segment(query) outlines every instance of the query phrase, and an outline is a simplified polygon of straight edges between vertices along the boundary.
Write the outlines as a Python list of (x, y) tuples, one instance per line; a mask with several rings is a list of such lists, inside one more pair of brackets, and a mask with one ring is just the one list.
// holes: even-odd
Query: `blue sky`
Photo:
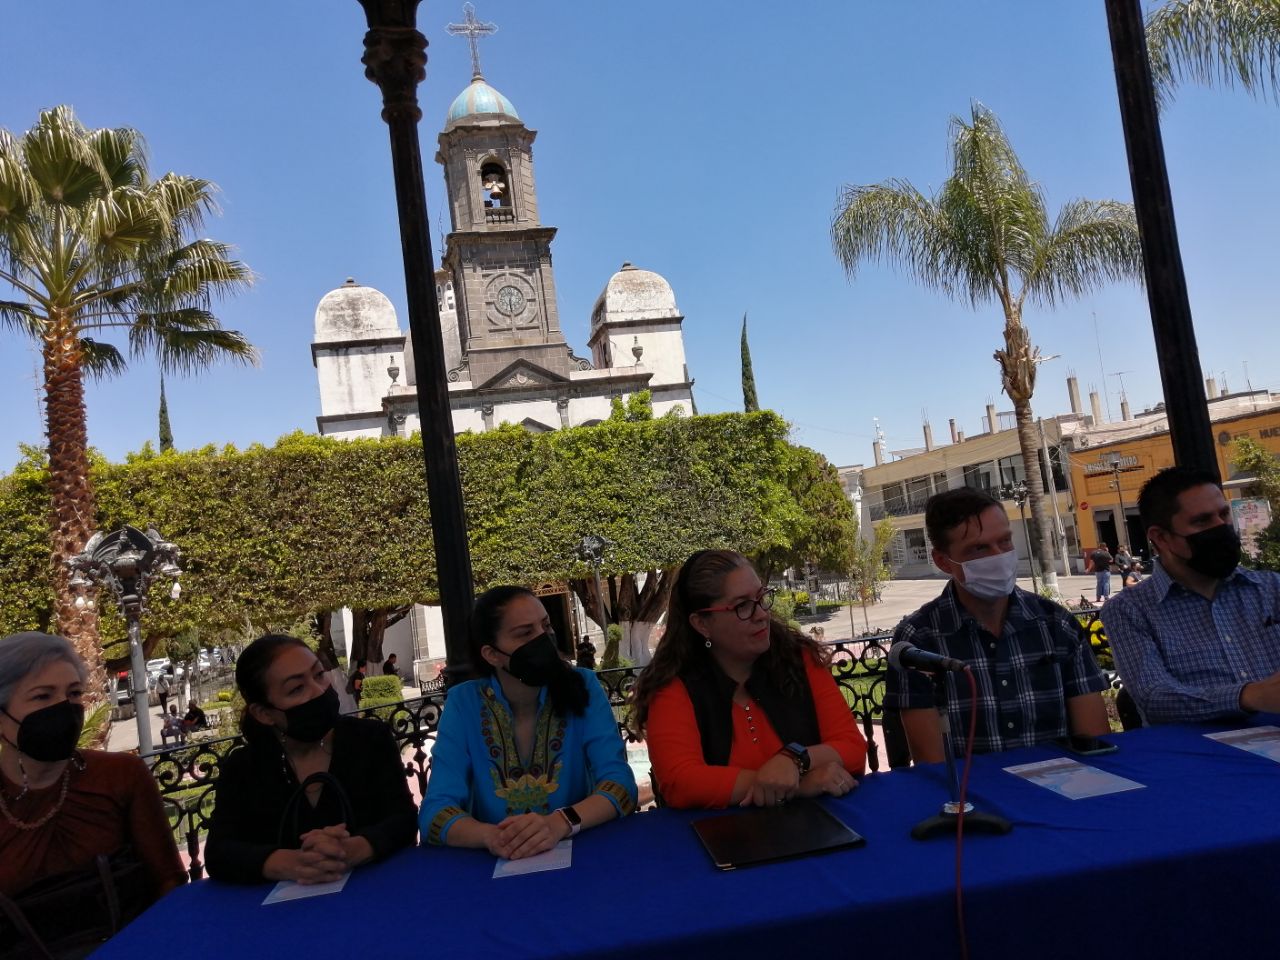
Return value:
[[(584, 353), (591, 304), (624, 259), (668, 277), (684, 315), (686, 348), (701, 412), (740, 409), (738, 332), (747, 311), (759, 398), (794, 424), (794, 437), (839, 463), (870, 462), (874, 417), (894, 450), (920, 444), (922, 410), (942, 440), (949, 416), (974, 435), (989, 399), (1008, 410), (991, 354), (1001, 338), (999, 310), (956, 305), (885, 268), (867, 267), (850, 283), (829, 250), (828, 223), (840, 185), (902, 177), (928, 191), (946, 178), (948, 119), (978, 99), (995, 111), (1053, 210), (1072, 197), (1131, 198), (1102, 4), (1009, 0), (776, 3), (479, 0), (477, 15), (500, 26), (481, 46), (485, 74), (538, 133), (534, 156), (542, 220), (560, 229), (552, 247), (562, 322), (568, 340)], [(167, 385), (176, 445), (266, 442), (294, 429), (314, 430), (319, 401), (309, 349), (317, 300), (349, 276), (385, 291), (408, 326), (386, 132), (377, 89), (362, 76), (363, 13), (355, 0), (223, 0), (215, 5), (136, 0), (4, 2), (5, 55), (0, 60), (0, 126), (21, 133), (43, 108), (68, 102), (89, 126), (134, 126), (151, 145), (153, 169), (203, 176), (221, 185), (223, 213), (205, 232), (234, 246), (259, 277), (253, 290), (220, 307), (226, 325), (244, 331), (263, 352), (259, 368), (224, 367)], [(1163, 117), (1165, 144), (1203, 366), (1240, 387), (1280, 387), (1275, 226), (1280, 220), (1280, 106), (1231, 91), (1187, 88)], [(1134, 287), (1115, 287), (1052, 312), (1030, 307), (1024, 317), (1043, 353), (1062, 356), (1042, 367), (1037, 413), (1065, 411), (1067, 371), (1107, 392), (1117, 417), (1119, 378), (1100, 374), (1095, 318), (1107, 373), (1121, 372), (1135, 411), (1162, 398), (1145, 295)], [(442, 30), (461, 15), (461, 4), (424, 3), (418, 18), (430, 44), (421, 131), (431, 217), (439, 223), (444, 185), (433, 151), (448, 105), (471, 78), (467, 44)], [(144, 361), (121, 379), (88, 389), (90, 442), (114, 460), (156, 435), (157, 372)], [(0, 471), (16, 462), (19, 443), (40, 443), (35, 352), (13, 334), (0, 331)]]

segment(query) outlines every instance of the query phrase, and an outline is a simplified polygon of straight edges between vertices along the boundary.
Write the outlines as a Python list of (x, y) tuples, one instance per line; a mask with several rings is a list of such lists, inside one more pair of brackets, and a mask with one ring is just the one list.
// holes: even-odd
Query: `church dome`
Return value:
[(596, 302), (592, 312), (592, 329), (604, 321), (655, 320), (681, 316), (670, 284), (658, 273), (638, 268), (627, 261), (609, 280)]
[(375, 288), (360, 285), (349, 277), (344, 284), (321, 298), (315, 312), (315, 342), (320, 343), (393, 337), (401, 335), (394, 307), (389, 299)]
[(480, 115), (503, 115), (519, 121), (520, 117), (509, 99), (484, 81), (482, 77), (477, 76), (454, 100), (448, 112), (447, 121), (452, 123), (464, 120), (468, 117)]

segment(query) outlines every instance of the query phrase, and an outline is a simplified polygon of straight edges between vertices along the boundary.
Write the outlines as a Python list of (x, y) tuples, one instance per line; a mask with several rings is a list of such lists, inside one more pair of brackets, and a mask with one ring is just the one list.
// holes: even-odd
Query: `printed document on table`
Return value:
[(301, 884), (294, 881), (280, 881), (271, 891), (264, 900), (262, 906), (292, 900), (302, 899), (341, 892), (351, 874), (349, 870), (336, 881), (318, 884)]
[(1229, 731), (1204, 734), (1207, 738), (1265, 757), (1276, 762), (1280, 762), (1280, 728), (1269, 725), (1260, 726)]
[(571, 865), (572, 855), (572, 839), (564, 839), (550, 850), (534, 856), (517, 860), (499, 859), (494, 869), (493, 878), (516, 876), (540, 872), (567, 868)]
[(1082, 799), (1144, 788), (1144, 785), (1128, 779), (1067, 758), (1059, 758), (1051, 760), (1024, 764), (1003, 768), (1008, 772), (1070, 799)]

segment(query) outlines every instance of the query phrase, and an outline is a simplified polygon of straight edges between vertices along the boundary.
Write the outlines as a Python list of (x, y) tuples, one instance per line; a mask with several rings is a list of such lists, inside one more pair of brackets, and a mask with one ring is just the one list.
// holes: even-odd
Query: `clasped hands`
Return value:
[(756, 771), (755, 779), (739, 806), (768, 806), (780, 804), (794, 797), (813, 797), (821, 795), (844, 796), (857, 787), (857, 780), (838, 762), (825, 763), (813, 768), (802, 777), (794, 761), (786, 754), (778, 754), (770, 759)]
[(284, 855), (285, 862), (281, 865), (285, 878), (294, 880), (301, 884), (315, 884), (335, 881), (348, 871), (373, 858), (373, 850), (367, 839), (361, 836), (351, 836), (344, 823), (311, 830), (301, 835), (301, 849), (277, 851), (273, 856)]
[(569, 836), (571, 829), (566, 818), (557, 812), (548, 814), (528, 813), (509, 816), (488, 830), (485, 837), (487, 850), (495, 856), (510, 860), (525, 858), (550, 850), (561, 840)]

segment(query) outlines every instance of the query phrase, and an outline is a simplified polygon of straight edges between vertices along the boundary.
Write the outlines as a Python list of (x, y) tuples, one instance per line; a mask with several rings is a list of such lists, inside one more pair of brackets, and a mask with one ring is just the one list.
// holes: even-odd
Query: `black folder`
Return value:
[(754, 808), (694, 821), (692, 826), (717, 867), (726, 870), (862, 845), (866, 840), (815, 801), (801, 798), (779, 806)]

